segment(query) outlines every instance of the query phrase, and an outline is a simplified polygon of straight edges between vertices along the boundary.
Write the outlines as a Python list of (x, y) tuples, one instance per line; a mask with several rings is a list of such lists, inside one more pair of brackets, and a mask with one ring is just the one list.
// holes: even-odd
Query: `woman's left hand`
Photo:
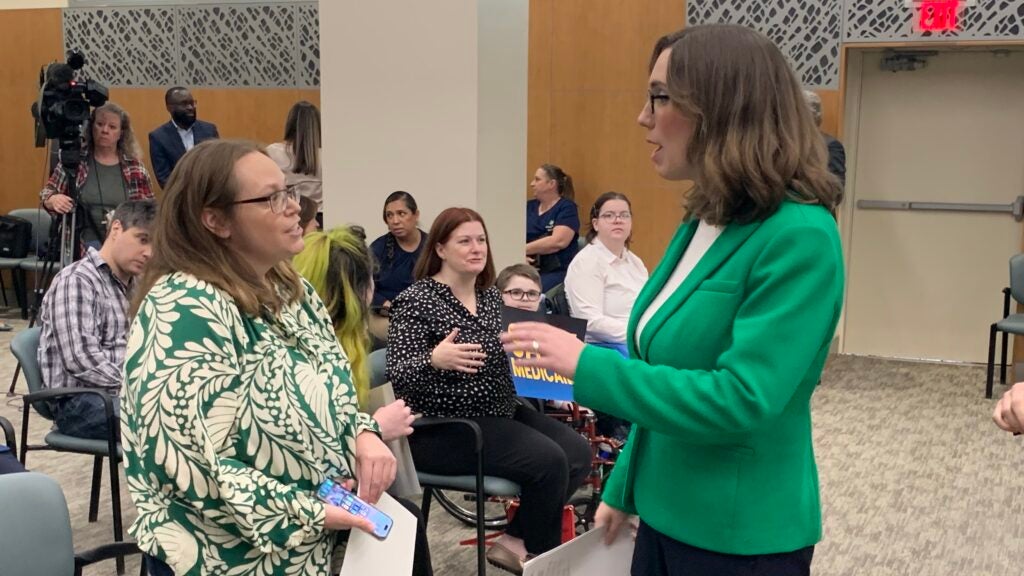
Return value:
[(544, 323), (532, 322), (510, 324), (508, 331), (501, 335), (501, 341), (506, 352), (523, 352), (529, 354), (515, 359), (518, 366), (533, 366), (547, 369), (573, 380), (584, 344), (574, 334)]
[(358, 486), (358, 497), (371, 504), (376, 504), (382, 494), (392, 483), (396, 476), (397, 468), (396, 459), (389, 449), (377, 435), (370, 431), (364, 431), (356, 437), (356, 466), (355, 473)]

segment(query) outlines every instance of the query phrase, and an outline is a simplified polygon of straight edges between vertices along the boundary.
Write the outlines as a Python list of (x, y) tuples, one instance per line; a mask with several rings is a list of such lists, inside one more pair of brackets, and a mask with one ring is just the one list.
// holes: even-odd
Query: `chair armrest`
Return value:
[(134, 541), (127, 542), (115, 542), (84, 551), (75, 555), (75, 563), (76, 569), (116, 557), (142, 553)]
[(99, 388), (69, 387), (62, 387), (43, 390), (36, 392), (24, 395), (23, 398), (26, 408), (35, 402), (55, 400), (62, 398), (85, 394), (94, 394), (99, 395), (103, 399), (105, 412), (108, 420), (113, 418), (113, 405), (111, 397), (108, 393)]
[(460, 418), (426, 417), (421, 417), (414, 421), (412, 426), (414, 430), (416, 429), (443, 426), (449, 426), (458, 425), (467, 427), (474, 434), (475, 440), (475, 453), (480, 454), (483, 448), (483, 441), (482, 432), (478, 424), (470, 419)]
[[(117, 429), (119, 424), (113, 410), (113, 401), (111, 395), (99, 388), (69, 387), (47, 389), (24, 395), (23, 399), (25, 404), (23, 426), (23, 434), (27, 435), (29, 406), (37, 401), (52, 400), (86, 394), (95, 394), (102, 398), (104, 407), (105, 419), (108, 424), (108, 432), (107, 437), (108, 451), (111, 458), (117, 458), (117, 448), (119, 441), (119, 436)], [(24, 446), (21, 460), (24, 461)], [(22, 439), (24, 444), (27, 439)]]
[(1008, 287), (1004, 287), (1002, 291), (1004, 295), (1003, 310), (1003, 318), (1008, 318), (1010, 309), (1011, 289)]
[(11, 449), (12, 453), (17, 454), (15, 432), (12, 423), (7, 419), (1, 416), (0, 417), (0, 429), (4, 431), (6, 445)]

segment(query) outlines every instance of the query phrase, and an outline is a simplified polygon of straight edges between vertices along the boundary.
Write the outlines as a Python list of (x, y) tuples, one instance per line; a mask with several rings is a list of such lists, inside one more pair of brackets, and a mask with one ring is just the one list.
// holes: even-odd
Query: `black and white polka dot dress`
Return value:
[[(502, 299), (496, 287), (477, 291), (477, 315), (471, 314), (446, 285), (431, 278), (426, 278), (416, 282), (397, 296), (392, 304), (387, 353), (387, 373), (397, 396), (404, 399), (414, 412), (429, 416), (451, 417), (512, 416), (515, 409), (515, 390), (511, 377), (509, 362), (499, 340)], [(430, 365), (431, 352), (455, 328), (460, 328), (455, 343), (479, 343), (486, 355), (485, 364), (476, 374), (437, 369)]]

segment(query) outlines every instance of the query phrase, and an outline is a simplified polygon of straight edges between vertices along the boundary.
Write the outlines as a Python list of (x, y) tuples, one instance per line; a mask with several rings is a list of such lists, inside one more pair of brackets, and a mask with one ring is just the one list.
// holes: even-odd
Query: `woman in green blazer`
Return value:
[(814, 545), (821, 537), (820, 501), (811, 434), (810, 398), (821, 375), (842, 306), (843, 257), (833, 212), (841, 196), (838, 182), (827, 171), (827, 155), (799, 85), (780, 51), (764, 35), (736, 25), (693, 26), (659, 39), (652, 56), (648, 99), (637, 120), (646, 130), (656, 171), (667, 180), (694, 180), (695, 188), (685, 198), (687, 216), (637, 301), (628, 326), (629, 360), (614, 351), (581, 344), (573, 335), (539, 323), (514, 324), (503, 338), (506, 350), (536, 353), (531, 363), (574, 378), (576, 401), (636, 423), (608, 482), (596, 518), (613, 540), (630, 514), (640, 516), (632, 574), (809, 575)]

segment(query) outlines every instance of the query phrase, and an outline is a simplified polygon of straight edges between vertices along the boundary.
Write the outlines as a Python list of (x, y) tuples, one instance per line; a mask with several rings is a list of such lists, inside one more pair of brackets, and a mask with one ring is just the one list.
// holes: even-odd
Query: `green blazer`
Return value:
[(648, 322), (637, 345), (635, 335), (638, 320), (664, 286), (689, 244), (699, 222), (687, 221), (677, 231), (664, 258), (639, 295), (628, 326), (629, 360), (612, 350), (587, 345), (580, 357), (575, 378), (574, 398), (583, 405), (633, 421), (632, 433), (605, 486), (604, 501), (612, 507), (636, 514), (658, 532), (689, 545), (721, 553), (751, 555), (793, 551), (816, 543), (821, 537), (820, 501), (811, 434), (810, 398), (820, 378), (840, 314), (844, 282), (843, 257), (836, 222), (824, 207), (785, 202), (775, 214), (760, 222), (728, 225), (683, 283)]

